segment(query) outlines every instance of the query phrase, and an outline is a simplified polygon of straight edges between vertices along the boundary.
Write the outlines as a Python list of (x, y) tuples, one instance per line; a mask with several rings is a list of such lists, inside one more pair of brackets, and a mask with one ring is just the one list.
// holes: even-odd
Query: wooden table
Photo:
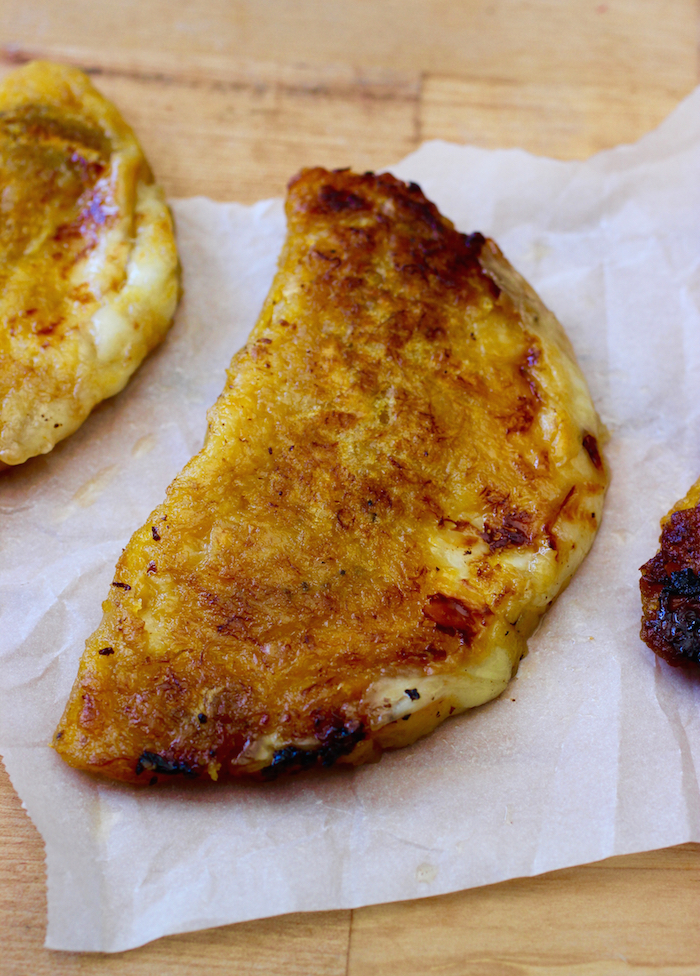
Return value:
[[(519, 145), (536, 153), (581, 159), (600, 149), (635, 139), (654, 126), (698, 83), (698, 1), (694, 0), (252, 0), (28, 0), (17, 3), (0, 3), (0, 73), (33, 56), (66, 61), (86, 69), (137, 130), (158, 177), (171, 196), (205, 194), (215, 199), (247, 202), (282, 193), (288, 177), (305, 164), (377, 169), (392, 163), (427, 139), (440, 138), (491, 147)], [(114, 957), (51, 952), (42, 948), (45, 920), (43, 849), (4, 772), (0, 776), (0, 973), (4, 976), (78, 973), (168, 976), (175, 974), (378, 976), (439, 973), (443, 976), (519, 976), (700, 974), (700, 844), (638, 855), (436, 898), (355, 910), (288, 916), (165, 939)]]

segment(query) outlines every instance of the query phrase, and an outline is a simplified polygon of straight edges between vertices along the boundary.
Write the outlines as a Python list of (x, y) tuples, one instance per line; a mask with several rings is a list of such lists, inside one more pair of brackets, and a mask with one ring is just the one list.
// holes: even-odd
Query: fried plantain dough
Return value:
[(656, 555), (641, 567), (640, 587), (642, 603), (641, 639), (658, 655), (672, 665), (700, 673), (700, 479), (686, 494), (661, 521), (660, 548)]
[(162, 340), (171, 323), (178, 297), (178, 263), (171, 215), (134, 134), (113, 105), (106, 101), (79, 69), (35, 61), (10, 74), (0, 86), (0, 467), (19, 464), (31, 456), (46, 453), (80, 426), (97, 403), (121, 390), (147, 353)]
[(166, 774), (264, 777), (339, 761), (358, 764), (378, 757), (383, 748), (407, 745), (451, 716), (496, 697), (507, 686), (538, 620), (585, 557), (599, 524), (607, 478), (599, 448), (600, 424), (568, 341), (558, 323), (491, 240), (459, 233), (417, 187), (390, 176), (309, 169), (291, 181), (287, 202), (288, 234), (274, 282), (249, 342), (232, 360), (225, 389), (211, 411), (205, 445), (173, 482), (164, 501), (133, 536), (118, 562), (101, 624), (89, 640), (53, 745), (72, 766), (133, 784), (160, 779)]

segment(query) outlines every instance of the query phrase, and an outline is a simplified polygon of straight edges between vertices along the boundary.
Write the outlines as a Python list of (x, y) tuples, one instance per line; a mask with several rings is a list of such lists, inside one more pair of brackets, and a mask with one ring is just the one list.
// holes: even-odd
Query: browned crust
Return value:
[(700, 674), (700, 506), (672, 511), (662, 526), (659, 552), (641, 567), (640, 587), (642, 603), (641, 639), (658, 655), (672, 665)]
[[(377, 753), (367, 688), (380, 679), (406, 676), (406, 697), (412, 700), (415, 680), (452, 675), (487, 658), (500, 640), (515, 667), (537, 618), (578, 564), (596, 532), (606, 479), (594, 441), (597, 419), (586, 399), (585, 428), (566, 396), (574, 369), (560, 328), (494, 246), (479, 234), (461, 235), (416, 186), (390, 176), (312, 169), (292, 179), (287, 206), (289, 232), (275, 281), (247, 346), (233, 359), (226, 388), (212, 410), (206, 445), (169, 488), (167, 499), (134, 536), (118, 563), (101, 625), (90, 639), (54, 746), (74, 766), (140, 784), (162, 774), (267, 775), (345, 759), (365, 762)], [(528, 560), (541, 552), (551, 572), (541, 606), (529, 607), (530, 577), (523, 583), (505, 559), (516, 550)], [(270, 758), (242, 762), (256, 742), (275, 732), (279, 746)], [(555, 447), (539, 414), (563, 402)], [(462, 571), (440, 554), (449, 546), (474, 558)], [(426, 719), (426, 730), (457, 709), (449, 705)], [(411, 742), (411, 715), (391, 742)]]
[[(177, 293), (177, 260), (171, 219), (136, 137), (114, 106), (99, 94), (85, 74), (73, 67), (34, 61), (7, 76), (0, 85), (0, 177), (4, 218), (0, 222), (0, 456), (4, 464), (15, 465), (49, 450), (79, 427), (97, 403), (121, 389), (146, 354), (162, 339), (172, 319)], [(131, 280), (131, 269), (149, 264), (150, 287)], [(97, 321), (104, 312), (112, 313), (108, 328)]]

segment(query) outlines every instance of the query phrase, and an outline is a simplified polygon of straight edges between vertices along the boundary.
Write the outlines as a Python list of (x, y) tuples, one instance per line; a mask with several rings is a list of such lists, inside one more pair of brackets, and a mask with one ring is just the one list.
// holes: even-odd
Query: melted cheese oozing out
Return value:
[[(478, 706), (500, 695), (512, 677), (513, 665), (510, 648), (496, 645), (484, 661), (465, 667), (453, 674), (428, 676), (423, 675), (383, 678), (376, 682), (369, 688), (367, 697), (378, 717), (376, 728), (420, 711), (427, 706), (435, 703), (448, 702), (454, 706), (457, 712)], [(415, 693), (413, 698), (407, 694), (407, 686)]]
[[(140, 184), (137, 189), (136, 213), (139, 226), (127, 266), (124, 285), (105, 302), (92, 316), (90, 328), (100, 366), (123, 364), (124, 350), (132, 345), (134, 331), (142, 327), (141, 322), (155, 317), (168, 321), (172, 320), (178, 300), (178, 283), (174, 271), (171, 254), (159, 247), (159, 227), (170, 219), (162, 191), (154, 184)], [(105, 385), (104, 395), (108, 396), (122, 388), (129, 378), (119, 368), (111, 393)]]

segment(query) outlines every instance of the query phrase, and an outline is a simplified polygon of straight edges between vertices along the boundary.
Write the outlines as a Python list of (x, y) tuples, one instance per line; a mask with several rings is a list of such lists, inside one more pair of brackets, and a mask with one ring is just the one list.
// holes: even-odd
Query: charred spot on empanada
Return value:
[(654, 652), (673, 666), (700, 671), (700, 508), (696, 506), (672, 510), (662, 524), (659, 552), (641, 568), (640, 588), (643, 608), (641, 637)]

